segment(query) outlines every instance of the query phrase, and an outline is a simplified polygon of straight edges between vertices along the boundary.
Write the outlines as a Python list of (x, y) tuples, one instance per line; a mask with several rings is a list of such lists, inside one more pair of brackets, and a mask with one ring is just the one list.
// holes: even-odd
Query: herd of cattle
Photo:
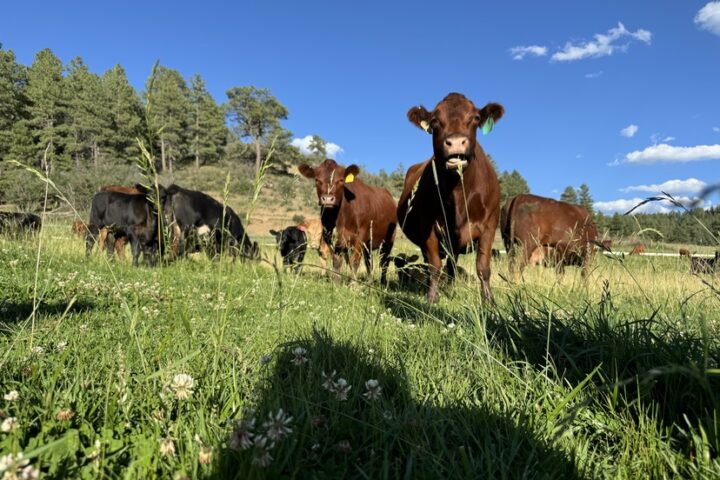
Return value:
[[(409, 121), (432, 136), (433, 155), (427, 160), (409, 167), (397, 206), (389, 191), (363, 183), (357, 165), (344, 167), (329, 159), (316, 166), (301, 165), (298, 172), (314, 182), (320, 208), (319, 220), (271, 232), (277, 240), (284, 264), (298, 266), (303, 261), (307, 246), (318, 249), (323, 266), (330, 259), (335, 278), (339, 279), (343, 260), (349, 267), (354, 279), (362, 257), (369, 273), (372, 269), (372, 252), (379, 249), (382, 284), (386, 283), (388, 263), (394, 260), (401, 284), (419, 282), (427, 286), (427, 301), (437, 302), (440, 280), (466, 274), (457, 265), (458, 255), (474, 252), (484, 299), (492, 301), (490, 278), (491, 259), (500, 253), (491, 248), (498, 223), (506, 250), (509, 254), (511, 272), (530, 264), (554, 265), (561, 272), (566, 265), (579, 265), (586, 276), (596, 247), (610, 250), (610, 240), (599, 242), (597, 230), (590, 213), (583, 207), (530, 194), (514, 196), (500, 209), (500, 186), (494, 169), (477, 140), (477, 129), (488, 133), (505, 112), (500, 104), (490, 103), (479, 109), (463, 95), (451, 92), (431, 112), (421, 106), (412, 107), (407, 114)], [(176, 186), (137, 187), (107, 186), (93, 196), (88, 225), (77, 222), (72, 229), (86, 236), (86, 254), (90, 255), (96, 240), (105, 245), (109, 255), (122, 254), (126, 241), (131, 245), (133, 263), (137, 266), (141, 252), (147, 264), (155, 264), (158, 254), (181, 256), (205, 246), (217, 254), (223, 247), (242, 258), (259, 259), (258, 244), (250, 240), (237, 214), (207, 194)], [(398, 226), (410, 241), (419, 247), (425, 264), (417, 265), (418, 256), (391, 255)], [(679, 254), (690, 256), (694, 273), (710, 273), (720, 268), (720, 254), (708, 259), (693, 257), (685, 249)], [(39, 227), (39, 218), (32, 217), (12, 219), (0, 215), (0, 227), (9, 221), (24, 222), (31, 228)], [(642, 254), (645, 247), (639, 244), (630, 254)]]

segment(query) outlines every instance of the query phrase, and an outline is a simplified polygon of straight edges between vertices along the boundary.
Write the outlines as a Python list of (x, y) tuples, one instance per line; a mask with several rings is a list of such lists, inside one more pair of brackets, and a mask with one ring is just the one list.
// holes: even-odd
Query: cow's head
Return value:
[(472, 162), (476, 143), (477, 129), (482, 127), (490, 120), (489, 127), (503, 116), (504, 108), (498, 103), (489, 103), (479, 110), (468, 98), (458, 93), (450, 93), (430, 112), (420, 105), (410, 109), (407, 114), (409, 121), (433, 136), (433, 145), (435, 161), (450, 169), (456, 169), (465, 162)]
[(313, 168), (306, 164), (301, 165), (299, 168), (300, 173), (307, 178), (315, 180), (316, 190), (320, 206), (324, 208), (334, 208), (339, 207), (345, 195), (347, 190), (351, 190), (351, 185), (361, 170), (355, 164), (345, 168), (337, 164), (334, 160), (326, 159), (323, 163)]

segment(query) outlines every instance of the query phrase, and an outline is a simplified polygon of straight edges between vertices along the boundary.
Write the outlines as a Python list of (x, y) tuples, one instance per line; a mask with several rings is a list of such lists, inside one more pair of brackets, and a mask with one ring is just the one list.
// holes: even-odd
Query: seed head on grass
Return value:
[(193, 377), (187, 374), (182, 373), (174, 376), (171, 386), (171, 388), (175, 393), (177, 399), (182, 400), (187, 400), (193, 393), (194, 381)]

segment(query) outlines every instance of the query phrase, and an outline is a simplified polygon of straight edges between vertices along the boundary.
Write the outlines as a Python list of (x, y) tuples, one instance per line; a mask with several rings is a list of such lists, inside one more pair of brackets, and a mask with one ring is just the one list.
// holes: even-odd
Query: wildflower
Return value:
[(272, 455), (270, 454), (270, 450), (274, 447), (274, 443), (268, 442), (268, 438), (263, 436), (259, 436), (256, 440), (255, 445), (255, 452), (252, 461), (252, 465), (264, 468), (268, 466), (272, 463), (273, 459)]
[(79, 328), (80, 331), (83, 332), (87, 331), (88, 327), (88, 325), (86, 324), (81, 324)]
[(198, 460), (201, 465), (207, 465), (211, 463), (213, 454), (211, 447), (203, 446), (200, 450), (198, 457)]
[(173, 438), (167, 437), (160, 440), (160, 454), (165, 457), (171, 457), (175, 456), (175, 452), (176, 452), (174, 443)]
[(291, 433), (292, 433), (292, 429), (289, 426), (293, 417), (286, 415), (281, 407), (275, 415), (269, 414), (269, 418), (270, 420), (263, 423), (263, 428), (265, 428), (267, 433), (267, 437), (273, 441), (277, 441), (281, 440)]
[(8, 417), (3, 420), (2, 424), (0, 424), (0, 431), (4, 433), (8, 433), (16, 429), (18, 425), (18, 422), (16, 417)]
[(40, 346), (36, 346), (32, 348), (31, 353), (35, 355), (40, 355), (44, 353), (44, 348)]
[(349, 441), (347, 440), (342, 440), (336, 444), (336, 449), (340, 452), (347, 455), (351, 453), (352, 451), (352, 447)]
[(314, 442), (311, 446), (311, 450), (314, 451), (316, 451), (320, 448), (320, 444), (318, 442)]
[(176, 397), (180, 400), (186, 400), (193, 394), (194, 380), (190, 375), (182, 373), (174, 376), (171, 386), (171, 389), (174, 390)]
[(334, 387), (334, 392), (338, 401), (343, 401), (347, 400), (349, 391), (353, 387), (348, 384), (344, 378), (339, 378), (337, 382), (335, 383)]
[(63, 352), (67, 346), (68, 344), (68, 342), (64, 341), (60, 342), (56, 345), (56, 350), (59, 352)]
[(260, 359), (261, 366), (262, 365), (266, 365), (271, 361), (272, 357), (272, 356), (268, 354), (269, 355), (262, 355)]
[(328, 422), (328, 418), (324, 415), (321, 414), (312, 418), (311, 423), (313, 427), (320, 428), (327, 426)]
[(294, 356), (292, 363), (297, 366), (300, 366), (308, 362), (308, 360), (306, 357), (307, 352), (304, 348), (297, 346), (292, 352)]
[(383, 417), (386, 421), (390, 421), (394, 418), (392, 412), (389, 410), (385, 410), (383, 413)]
[(3, 396), (5, 397), (3, 397), (5, 401), (12, 402), (17, 401), (19, 397), (19, 393), (15, 390), (13, 390)]
[(382, 388), (379, 383), (376, 379), (371, 379), (365, 382), (365, 387), (367, 391), (362, 395), (369, 400), (376, 400), (380, 398), (381, 394)]
[(322, 375), (323, 380), (322, 387), (325, 389), (329, 391), (333, 391), (335, 388), (335, 383), (334, 378), (336, 374), (336, 370), (332, 370), (334, 371), (329, 375), (327, 375), (323, 370)]
[(64, 408), (59, 411), (56, 415), (56, 420), (61, 421), (66, 421), (71, 419), (74, 417), (75, 413), (72, 409), (68, 408)]
[(3, 475), (3, 480), (19, 479), (28, 480), (36, 480), (39, 476), (39, 470), (30, 465), (29, 464), (29, 459), (25, 459), (23, 453), (21, 452), (16, 455), (10, 454), (0, 458), (0, 471)]
[(238, 421), (232, 434), (229, 441), (229, 447), (234, 450), (245, 450), (251, 447), (253, 443), (253, 437), (254, 435), (252, 431), (255, 425), (255, 418), (248, 414), (239, 421)]
[(87, 455), (87, 459), (91, 460), (95, 460), (99, 458), (101, 451), (101, 443), (99, 439), (96, 439), (94, 443), (94, 449)]

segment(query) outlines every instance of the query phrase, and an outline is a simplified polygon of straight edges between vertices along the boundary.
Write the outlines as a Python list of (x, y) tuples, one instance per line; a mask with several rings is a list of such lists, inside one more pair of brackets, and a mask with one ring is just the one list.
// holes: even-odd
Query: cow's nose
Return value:
[(326, 205), (333, 205), (335, 202), (335, 196), (333, 195), (322, 195), (320, 201), (321, 199), (321, 204)]
[(448, 155), (457, 154), (465, 154), (467, 149), (468, 141), (468, 137), (461, 135), (453, 135), (445, 139), (445, 145)]

